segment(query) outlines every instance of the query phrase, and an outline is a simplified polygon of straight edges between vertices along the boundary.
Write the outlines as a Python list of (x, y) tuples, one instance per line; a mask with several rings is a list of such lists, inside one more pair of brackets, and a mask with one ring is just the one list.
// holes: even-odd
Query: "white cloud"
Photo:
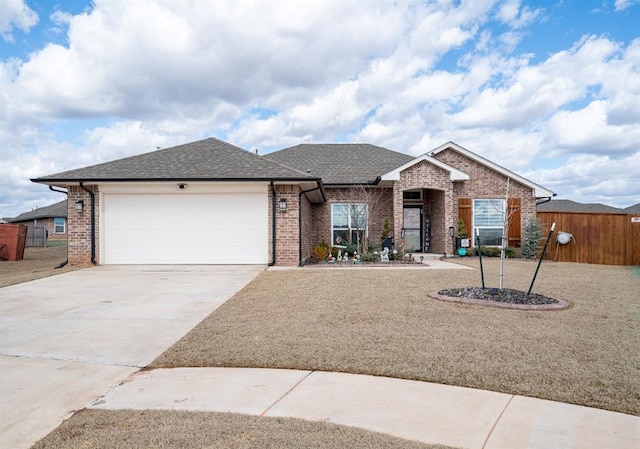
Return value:
[(5, 42), (14, 42), (12, 32), (15, 26), (25, 32), (27, 32), (38, 23), (38, 15), (24, 3), (24, 0), (3, 0), (0, 4), (0, 35)]
[(624, 208), (637, 203), (640, 196), (640, 151), (625, 157), (615, 158), (605, 155), (577, 155), (570, 158), (562, 165), (552, 169), (528, 171), (524, 175), (556, 192), (559, 198), (571, 199), (580, 202), (599, 202), (613, 206)]
[(615, 0), (615, 10), (618, 11), (622, 11), (634, 5), (640, 4), (640, 0)]
[(542, 9), (532, 9), (527, 6), (522, 7), (521, 0), (507, 0), (500, 7), (497, 14), (497, 18), (504, 23), (515, 29), (522, 28), (532, 23), (542, 15)]
[[(617, 190), (604, 184), (621, 162), (636, 162), (640, 123), (640, 39), (622, 43), (609, 36), (585, 36), (569, 47), (555, 53), (534, 55), (519, 51), (520, 42), (554, 11), (531, 7), (526, 0), (438, 1), (431, 2), (352, 0), (327, 0), (322, 2), (171, 0), (96, 0), (90, 8), (75, 16), (61, 9), (45, 12), (62, 35), (55, 43), (44, 44), (25, 59), (0, 60), (0, 156), (10, 175), (0, 178), (0, 215), (41, 198), (42, 186), (31, 185), (29, 178), (214, 135), (249, 149), (271, 149), (307, 142), (364, 141), (419, 155), (450, 139), (514, 171), (530, 170), (534, 181), (572, 189), (585, 197)], [(590, 161), (599, 167), (569, 186), (561, 170), (531, 171), (543, 158), (547, 165), (558, 155), (584, 165)], [(78, 123), (71, 140), (65, 125)], [(19, 27), (15, 18), (6, 29), (3, 34)], [(630, 2), (618, 2), (620, 10), (630, 7)], [(601, 186), (597, 193), (587, 186)]]

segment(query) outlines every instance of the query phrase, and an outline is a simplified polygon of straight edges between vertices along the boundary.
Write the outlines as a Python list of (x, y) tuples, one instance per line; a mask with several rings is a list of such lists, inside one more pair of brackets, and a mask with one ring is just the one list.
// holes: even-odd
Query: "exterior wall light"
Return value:
[(281, 198), (279, 202), (279, 208), (281, 212), (286, 212), (287, 208), (287, 202), (286, 198)]
[(84, 201), (82, 200), (77, 200), (75, 203), (75, 209), (77, 213), (81, 213), (83, 211)]

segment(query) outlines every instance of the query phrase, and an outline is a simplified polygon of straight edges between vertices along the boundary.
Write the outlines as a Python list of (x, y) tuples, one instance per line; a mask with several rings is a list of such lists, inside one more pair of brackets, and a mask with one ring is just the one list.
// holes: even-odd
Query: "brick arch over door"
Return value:
[(401, 172), (400, 180), (394, 183), (394, 236), (396, 242), (401, 242), (401, 236), (403, 221), (403, 192), (410, 190), (421, 189), (429, 194), (433, 202), (434, 208), (431, 214), (432, 219), (430, 252), (444, 254), (453, 244), (447, 228), (453, 225), (454, 210), (453, 205), (453, 185), (448, 171), (427, 162), (422, 161)]

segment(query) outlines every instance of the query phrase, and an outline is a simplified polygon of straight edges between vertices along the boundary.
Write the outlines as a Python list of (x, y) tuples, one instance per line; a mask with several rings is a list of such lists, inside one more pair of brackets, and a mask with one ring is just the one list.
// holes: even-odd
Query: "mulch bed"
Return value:
[(429, 294), (432, 298), (440, 300), (454, 302), (494, 307), (533, 310), (554, 310), (563, 309), (571, 305), (566, 301), (552, 298), (534, 293), (528, 294), (519, 290), (509, 289), (469, 287), (440, 290)]
[(380, 262), (379, 260), (373, 261), (361, 261), (355, 262), (351, 259), (348, 261), (339, 261), (331, 262), (325, 261), (317, 262), (309, 261), (302, 266), (307, 267), (318, 267), (322, 268), (339, 267), (383, 267), (406, 266), (421, 266), (419, 265), (429, 266), (416, 260), (410, 260), (406, 258), (404, 259), (394, 260), (390, 260), (387, 262)]

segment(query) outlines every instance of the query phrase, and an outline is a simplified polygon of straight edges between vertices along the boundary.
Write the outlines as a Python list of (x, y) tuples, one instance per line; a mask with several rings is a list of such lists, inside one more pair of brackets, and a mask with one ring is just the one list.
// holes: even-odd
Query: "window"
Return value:
[(502, 240), (503, 224), (506, 211), (504, 199), (475, 199), (473, 202), (473, 224), (474, 228), (473, 235), (475, 241), (476, 232), (480, 235), (481, 245), (492, 246), (502, 246)]
[(54, 217), (54, 233), (59, 234), (64, 234), (65, 232), (65, 218), (60, 217), (56, 217), (55, 219)]
[(420, 201), (422, 200), (422, 190), (416, 190), (412, 191), (404, 191), (403, 194), (403, 198), (405, 201), (409, 201), (413, 200)]
[(366, 204), (360, 203), (349, 204), (341, 203), (332, 204), (332, 244), (344, 244), (348, 242), (355, 243), (363, 240), (366, 233), (367, 213), (367, 209)]

